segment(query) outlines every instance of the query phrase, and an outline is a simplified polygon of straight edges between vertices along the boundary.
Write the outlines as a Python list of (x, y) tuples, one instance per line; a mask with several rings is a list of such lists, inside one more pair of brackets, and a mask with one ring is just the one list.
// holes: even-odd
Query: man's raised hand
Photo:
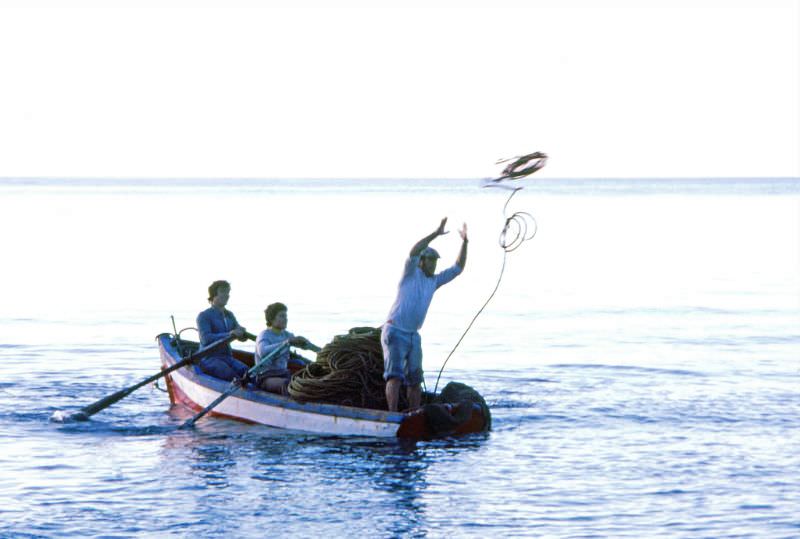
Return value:
[(444, 218), (443, 218), (436, 232), (437, 235), (443, 235), (448, 233), (448, 232), (444, 230), (448, 218), (446, 217)]

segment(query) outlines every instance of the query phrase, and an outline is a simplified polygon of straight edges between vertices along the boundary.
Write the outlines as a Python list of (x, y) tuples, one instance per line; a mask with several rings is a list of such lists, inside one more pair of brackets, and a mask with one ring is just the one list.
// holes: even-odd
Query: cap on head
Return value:
[(436, 259), (441, 258), (439, 254), (436, 250), (431, 247), (426, 247), (420, 254), (420, 258), (432, 258)]

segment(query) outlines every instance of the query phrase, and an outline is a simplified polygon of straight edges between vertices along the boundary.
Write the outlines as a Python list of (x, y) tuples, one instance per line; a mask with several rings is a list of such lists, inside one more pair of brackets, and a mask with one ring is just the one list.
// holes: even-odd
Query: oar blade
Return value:
[(134, 385), (118, 391), (82, 408), (79, 412), (69, 413), (58, 411), (51, 416), (51, 421), (60, 422), (85, 421), (95, 414), (112, 405), (130, 394), (136, 390), (165, 376), (171, 372), (188, 364), (193, 363), (201, 359), (223, 344), (229, 343), (235, 337), (231, 336), (217, 341), (202, 349), (201, 349), (168, 368), (162, 370), (158, 373), (149, 377)]
[(51, 414), (50, 420), (51, 422), (64, 423), (68, 423), (82, 421), (87, 421), (90, 417), (82, 412), (75, 412), (71, 413), (59, 410)]

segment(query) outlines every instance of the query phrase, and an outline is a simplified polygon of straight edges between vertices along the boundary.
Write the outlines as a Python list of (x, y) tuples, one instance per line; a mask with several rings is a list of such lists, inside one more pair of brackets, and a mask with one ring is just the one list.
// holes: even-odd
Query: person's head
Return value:
[(286, 329), (288, 322), (288, 309), (286, 305), (280, 302), (276, 302), (269, 305), (265, 310), (265, 318), (268, 327), (278, 330), (282, 330)]
[(429, 277), (433, 276), (435, 272), (437, 263), (439, 256), (438, 252), (434, 249), (430, 247), (426, 247), (420, 254), (419, 267), (422, 269), (423, 273)]
[(224, 308), (228, 301), (231, 287), (227, 281), (223, 280), (216, 280), (208, 288), (208, 295), (209, 293), (208, 301), (215, 307), (220, 308)]

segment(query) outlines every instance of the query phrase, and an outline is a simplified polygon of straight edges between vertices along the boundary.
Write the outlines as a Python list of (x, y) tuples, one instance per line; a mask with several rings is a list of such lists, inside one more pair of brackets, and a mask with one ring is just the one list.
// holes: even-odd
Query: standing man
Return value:
[[(227, 281), (219, 280), (213, 282), (208, 289), (210, 307), (198, 314), (196, 322), (200, 338), (200, 345), (204, 347), (218, 340), (232, 336), (244, 341), (245, 329), (239, 325), (233, 313), (224, 308), (228, 302), (231, 287)], [(225, 348), (221, 347), (210, 355), (200, 361), (199, 365), (202, 371), (210, 375), (223, 380), (230, 381), (235, 377), (241, 379), (248, 370), (248, 366), (233, 357), (230, 344), (226, 343)]]
[(423, 379), (421, 339), (418, 331), (422, 326), (435, 291), (441, 286), (451, 281), (462, 272), (466, 264), (468, 239), (466, 223), (459, 232), (463, 242), (455, 265), (438, 274), (435, 271), (439, 254), (428, 245), (434, 238), (447, 233), (444, 229), (447, 221), (446, 216), (435, 231), (415, 244), (406, 260), (402, 277), (398, 286), (398, 293), (382, 331), (381, 340), (384, 357), (384, 380), (386, 380), (386, 398), (390, 411), (397, 411), (400, 388), (404, 382), (407, 387), (407, 399), (411, 409), (418, 408), (421, 403), (421, 383)]

